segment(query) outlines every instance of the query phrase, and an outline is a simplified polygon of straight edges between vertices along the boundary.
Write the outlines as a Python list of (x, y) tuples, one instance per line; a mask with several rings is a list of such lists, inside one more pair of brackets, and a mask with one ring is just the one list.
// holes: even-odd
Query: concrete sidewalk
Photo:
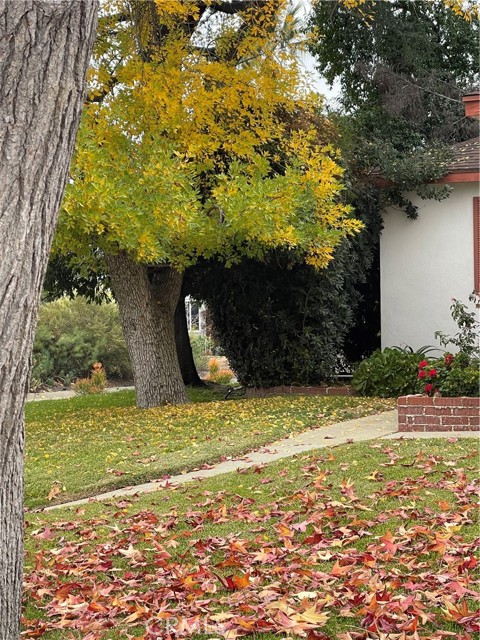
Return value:
[[(60, 390), (58, 391), (49, 391), (34, 393), (28, 393), (26, 400), (27, 402), (36, 401), (51, 400), (66, 399), (76, 397), (78, 397), (78, 394), (71, 390)], [(134, 390), (134, 386), (121, 386), (119, 387), (109, 387), (105, 389), (105, 393), (111, 393), (121, 391), (130, 390)]]
[(216, 464), (209, 468), (170, 477), (168, 480), (156, 481), (103, 493), (93, 497), (44, 508), (45, 512), (62, 507), (74, 507), (94, 501), (101, 502), (122, 497), (153, 492), (169, 485), (177, 485), (263, 464), (290, 457), (317, 449), (348, 443), (377, 439), (395, 438), (470, 437), (479, 436), (473, 432), (459, 432), (399, 433), (397, 425), (397, 410), (355, 419), (304, 432), (273, 443), (243, 456)]

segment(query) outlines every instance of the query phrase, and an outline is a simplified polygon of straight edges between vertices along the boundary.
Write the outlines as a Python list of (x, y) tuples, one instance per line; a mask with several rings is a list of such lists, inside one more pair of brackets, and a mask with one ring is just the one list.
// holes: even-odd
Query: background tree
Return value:
[[(361, 227), (339, 200), (341, 169), (335, 159), (335, 151), (321, 142), (312, 120), (319, 102), (305, 91), (294, 55), (284, 45), (279, 26), (283, 17), (282, 1), (230, 2), (209, 2), (131, 3), (120, 16), (107, 14), (97, 44), (89, 104), (85, 112), (70, 185), (59, 229), (58, 246), (80, 254), (94, 246), (103, 252), (120, 313), (134, 373), (138, 405), (144, 407), (186, 401), (175, 350), (173, 319), (182, 284), (181, 271), (200, 257), (216, 257), (231, 265), (245, 257), (259, 260), (274, 247), (294, 248), (318, 269), (327, 265), (341, 240)], [(303, 126), (291, 126), (296, 114), (302, 114)]]
[(109, 299), (111, 295), (109, 288), (110, 284), (108, 276), (105, 272), (101, 256), (88, 255), (88, 259), (78, 258), (72, 254), (65, 254), (55, 253), (50, 256), (44, 281), (42, 297), (42, 301), (49, 302), (65, 296), (71, 298), (82, 296), (90, 303), (101, 303)]
[(51, 242), (65, 183), (84, 96), (85, 77), (95, 30), (97, 6), (95, 2), (47, 1), (20, 0), (13, 2), (2, 0), (0, 4), (0, 31), (2, 45), (0, 49), (0, 184), (0, 236), (2, 240), (2, 259), (0, 263), (0, 424), (0, 636), (2, 640), (17, 640), (19, 636), (21, 586), (22, 582), (24, 405), (38, 305)]
[[(428, 184), (444, 174), (451, 157), (450, 144), (478, 135), (476, 125), (465, 118), (461, 97), (479, 80), (478, 38), (479, 34), (478, 9), (477, 4), (442, 1), (401, 0), (353, 2), (320, 0), (315, 3), (310, 23), (315, 33), (309, 43), (319, 69), (329, 82), (339, 82), (341, 108), (338, 113), (330, 115), (337, 125), (340, 136), (338, 140), (347, 169), (350, 202), (368, 227), (377, 228), (381, 210), (387, 203), (402, 207), (413, 219), (418, 211), (404, 194), (413, 191), (426, 198), (443, 198), (448, 196), (449, 188)], [(346, 340), (347, 353), (352, 361), (372, 351), (379, 328), (379, 285), (378, 234), (371, 234), (372, 248), (376, 253), (367, 282), (360, 287), (364, 302), (358, 309), (359, 320)], [(390, 186), (380, 190), (377, 185), (379, 175), (390, 182)]]

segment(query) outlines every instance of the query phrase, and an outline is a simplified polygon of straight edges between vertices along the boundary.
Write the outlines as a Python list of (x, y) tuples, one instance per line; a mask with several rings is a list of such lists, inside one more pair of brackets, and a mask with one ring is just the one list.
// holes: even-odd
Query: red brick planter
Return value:
[(447, 431), (480, 431), (480, 397), (456, 397), (452, 398), (442, 397), (432, 397), (417, 395), (411, 395), (398, 398), (398, 427), (400, 432)]
[(277, 387), (261, 388), (246, 388), (246, 398), (261, 397), (266, 397), (280, 395), (305, 395), (328, 396), (350, 396), (355, 395), (354, 390), (349, 386), (328, 387), (324, 386), (313, 386), (309, 387), (295, 386), (275, 386)]

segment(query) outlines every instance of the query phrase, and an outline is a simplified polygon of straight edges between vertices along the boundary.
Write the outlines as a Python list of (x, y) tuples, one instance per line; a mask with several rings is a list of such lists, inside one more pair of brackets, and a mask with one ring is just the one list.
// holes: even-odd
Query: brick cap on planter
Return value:
[(455, 397), (451, 398), (438, 396), (431, 397), (422, 395), (409, 395), (398, 398), (398, 427), (400, 432), (449, 431), (478, 431), (480, 427), (480, 397)]

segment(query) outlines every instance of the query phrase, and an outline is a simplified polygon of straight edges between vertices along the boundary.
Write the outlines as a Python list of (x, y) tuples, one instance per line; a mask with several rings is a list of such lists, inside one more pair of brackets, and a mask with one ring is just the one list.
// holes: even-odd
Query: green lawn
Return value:
[[(117, 640), (129, 638), (158, 639), (167, 637), (220, 638), (234, 639), (245, 634), (264, 640), (307, 637), (311, 640), (473, 640), (480, 624), (478, 605), (478, 568), (474, 556), (478, 548), (478, 442), (473, 439), (450, 439), (366, 442), (331, 448), (264, 466), (142, 496), (46, 513), (26, 514), (25, 637), (40, 637), (46, 640)], [(186, 632), (189, 623), (193, 636)]]
[(292, 397), (212, 402), (212, 391), (194, 391), (191, 404), (178, 407), (165, 407), (149, 410), (135, 409), (133, 392), (129, 391), (64, 400), (33, 402), (26, 406), (27, 448), (25, 476), (26, 507), (37, 507), (47, 504), (54, 494), (53, 502), (65, 502), (73, 498), (93, 495), (98, 492), (139, 483), (192, 469), (221, 460), (223, 456), (237, 455), (307, 429), (394, 408), (392, 400), (339, 397)]

